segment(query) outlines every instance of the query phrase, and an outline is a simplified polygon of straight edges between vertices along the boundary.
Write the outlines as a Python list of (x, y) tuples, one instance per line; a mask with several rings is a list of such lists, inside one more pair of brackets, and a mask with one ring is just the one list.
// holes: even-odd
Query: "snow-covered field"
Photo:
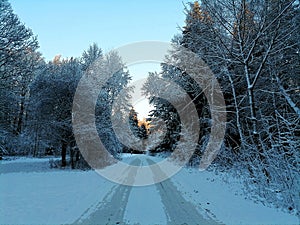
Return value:
[[(128, 194), (119, 196), (126, 197), (121, 216), (124, 223), (133, 224), (166, 224), (170, 219), (170, 206), (166, 206), (167, 196), (163, 196), (157, 185), (142, 187), (124, 188), (105, 179), (93, 171), (66, 170), (48, 169), (48, 159), (16, 159), (18, 160), (4, 161), (0, 162), (0, 224), (62, 224), (78, 222), (83, 222), (91, 215), (97, 216), (97, 210), (101, 209), (101, 205), (108, 204), (118, 198), (117, 191)], [(231, 178), (224, 182), (221, 175), (216, 175), (211, 172), (201, 172), (195, 169), (184, 168), (169, 181), (182, 195), (186, 201), (193, 203), (200, 215), (207, 215), (215, 220), (225, 224), (299, 224), (299, 219), (295, 216), (290, 215), (251, 201), (246, 199), (241, 190), (242, 186), (238, 181)], [(142, 164), (146, 163), (148, 158), (154, 161), (160, 160), (147, 156), (128, 155), (123, 160), (128, 162), (138, 157)], [(114, 207), (118, 210), (119, 204)], [(175, 211), (177, 206), (173, 206)]]

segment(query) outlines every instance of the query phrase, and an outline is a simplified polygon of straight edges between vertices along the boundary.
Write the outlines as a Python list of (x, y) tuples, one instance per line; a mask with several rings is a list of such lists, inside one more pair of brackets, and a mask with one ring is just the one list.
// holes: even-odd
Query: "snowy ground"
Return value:
[[(211, 172), (201, 172), (195, 169), (183, 169), (171, 179), (155, 185), (143, 187), (134, 187), (118, 185), (109, 181), (92, 171), (67, 170), (49, 169), (48, 159), (19, 159), (0, 162), (0, 224), (49, 224), (94, 223), (104, 220), (111, 224), (182, 224), (185, 219), (188, 224), (197, 223), (202, 224), (203, 222), (213, 224), (219, 223), (226, 224), (299, 224), (299, 218), (245, 199), (241, 190), (241, 185), (237, 180), (229, 179), (227, 183), (222, 180), (220, 175), (216, 175)], [(146, 165), (151, 161), (157, 161), (158, 159), (142, 155), (137, 156), (126, 155), (123, 161)]]
[[(72, 223), (87, 209), (92, 205), (96, 203), (111, 189), (114, 184), (109, 182), (92, 171), (85, 172), (81, 171), (59, 170), (49, 169), (49, 159), (21, 159), (14, 161), (6, 161), (0, 162), (0, 224), (51, 224)], [(8, 165), (12, 168), (14, 168), (14, 172), (7, 172)], [(32, 168), (32, 172), (28, 173), (28, 168)], [(27, 172), (22, 172), (23, 168)]]
[(242, 190), (243, 189), (242, 185), (238, 180), (228, 177), (226, 182), (219, 176), (206, 171), (202, 172), (195, 169), (185, 169), (176, 174), (172, 179), (185, 198), (206, 211), (214, 215), (219, 220), (226, 224), (299, 224), (299, 218), (280, 211), (274, 208), (265, 207), (262, 203), (256, 203), (246, 198)]

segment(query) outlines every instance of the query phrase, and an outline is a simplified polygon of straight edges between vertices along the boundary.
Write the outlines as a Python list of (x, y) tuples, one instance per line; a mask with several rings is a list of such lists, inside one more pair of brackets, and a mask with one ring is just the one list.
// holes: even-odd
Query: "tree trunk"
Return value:
[(71, 141), (70, 146), (70, 160), (71, 168), (74, 169), (75, 169), (74, 155), (75, 153), (75, 141)]
[(67, 146), (67, 142), (64, 140), (62, 140), (62, 147), (61, 152), (62, 162), (61, 166), (64, 167), (66, 166), (66, 158)]
[(229, 79), (231, 86), (233, 96), (234, 100), (235, 111), (236, 115), (236, 119), (238, 131), (242, 145), (245, 144), (244, 138), (242, 130), (242, 128), (240, 120), (240, 116), (239, 107), (237, 101), (237, 97), (235, 89), (233, 80), (232, 79), (230, 74), (228, 73), (227, 75)]
[(36, 157), (36, 154), (38, 150), (39, 144), (39, 139), (38, 141), (39, 136), (38, 133), (39, 129), (39, 125), (36, 123), (35, 129), (36, 127), (35, 132), (35, 141), (33, 153), (33, 157)]
[(276, 80), (279, 86), (280, 90), (280, 91), (286, 100), (287, 102), (290, 106), (295, 112), (298, 116), (300, 119), (300, 109), (292, 99), (284, 88), (278, 76), (276, 76)]
[(70, 160), (71, 168), (74, 169), (75, 168), (74, 159), (74, 151), (73, 147), (70, 147)]
[(21, 95), (21, 99), (20, 106), (19, 114), (17, 119), (17, 123), (16, 134), (20, 134), (22, 129), (23, 122), (23, 118), (25, 110), (25, 97), (26, 93), (23, 92)]

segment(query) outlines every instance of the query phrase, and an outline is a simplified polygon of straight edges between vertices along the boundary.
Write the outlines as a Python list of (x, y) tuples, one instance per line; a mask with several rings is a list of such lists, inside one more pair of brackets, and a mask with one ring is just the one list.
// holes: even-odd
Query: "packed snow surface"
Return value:
[[(209, 224), (299, 224), (299, 219), (295, 216), (268, 207), (245, 198), (242, 189), (242, 184), (237, 180), (233, 178), (222, 179), (223, 175), (208, 171), (202, 172), (196, 169), (184, 168), (172, 178), (160, 183), (143, 187), (133, 187), (120, 185), (109, 181), (93, 171), (49, 169), (49, 159), (37, 159), (19, 158), (21, 159), (1, 160), (0, 165), (0, 224), (51, 224), (92, 223), (107, 220), (108, 224), (118, 223), (125, 224), (167, 224), (185, 221), (191, 222), (204, 221)], [(129, 163), (134, 160), (144, 166), (151, 162), (157, 162), (161, 159), (144, 155), (133, 155), (127, 154), (122, 161)]]

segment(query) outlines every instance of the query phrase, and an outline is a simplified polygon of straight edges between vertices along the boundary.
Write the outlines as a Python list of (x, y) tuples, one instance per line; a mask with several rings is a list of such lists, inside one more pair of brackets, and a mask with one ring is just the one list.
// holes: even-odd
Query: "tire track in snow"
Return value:
[[(191, 225), (215, 225), (219, 223), (209, 218), (205, 218), (198, 212), (196, 208), (192, 203), (185, 200), (180, 191), (178, 191), (176, 187), (169, 178), (168, 180), (155, 184), (158, 190), (162, 200), (165, 210), (166, 215), (167, 213), (168, 223), (170, 225), (180, 225), (184, 224)], [(153, 168), (152, 167), (153, 174), (163, 174), (163, 172), (158, 165), (154, 165), (156, 163), (150, 159), (146, 159), (149, 165), (153, 164)]]
[[(97, 204), (97, 209), (92, 213), (85, 219), (81, 219), (87, 211), (76, 221), (75, 220), (74, 224), (125, 224), (123, 220), (124, 215), (130, 193), (132, 189), (132, 186), (117, 185), (113, 187), (112, 191), (107, 194), (102, 201)], [(137, 172), (137, 168), (128, 171), (128, 175), (126, 179), (134, 179)], [(136, 166), (140, 165), (141, 161), (140, 159), (135, 159), (129, 164)], [(113, 192), (113, 194), (110, 193)]]

